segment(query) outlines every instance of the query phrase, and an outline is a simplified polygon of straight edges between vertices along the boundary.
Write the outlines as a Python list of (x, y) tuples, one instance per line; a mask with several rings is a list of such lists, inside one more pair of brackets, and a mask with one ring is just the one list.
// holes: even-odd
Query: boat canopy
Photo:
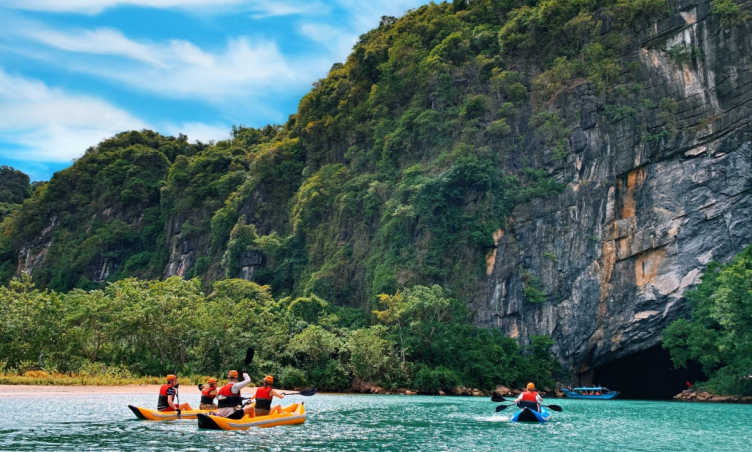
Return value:
[(582, 387), (578, 388), (573, 388), (570, 390), (575, 391), (600, 391), (604, 390), (606, 391), (610, 391), (610, 389), (602, 387)]

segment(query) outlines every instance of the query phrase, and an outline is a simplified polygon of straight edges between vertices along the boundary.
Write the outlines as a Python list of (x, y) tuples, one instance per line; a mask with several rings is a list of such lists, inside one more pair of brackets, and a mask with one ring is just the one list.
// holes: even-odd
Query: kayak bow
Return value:
[(208, 413), (211, 411), (205, 410), (182, 410), (179, 417), (177, 411), (161, 411), (154, 409), (132, 406), (134, 405), (128, 405), (128, 407), (135, 415), (139, 420), (150, 420), (154, 421), (184, 419), (195, 419), (198, 414)]
[(538, 422), (543, 423), (549, 421), (552, 415), (552, 413), (545, 408), (541, 407), (541, 412), (539, 413), (530, 409), (526, 407), (523, 408), (514, 415), (511, 420), (513, 422)]

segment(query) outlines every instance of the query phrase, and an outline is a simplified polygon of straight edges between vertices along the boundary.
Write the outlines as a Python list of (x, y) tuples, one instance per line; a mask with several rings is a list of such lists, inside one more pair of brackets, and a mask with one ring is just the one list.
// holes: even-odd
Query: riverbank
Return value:
[[(158, 385), (163, 384), (165, 380), (165, 376), (156, 376), (136, 377), (112, 375), (87, 375), (54, 373), (50, 374), (43, 371), (27, 371), (23, 375), (4, 373), (0, 373), (0, 385), (20, 385), (43, 386), (111, 386), (146, 385)], [(197, 375), (191, 375), (189, 376), (180, 376), (178, 380), (181, 385), (191, 386), (201, 383), (205, 383), (209, 377)]]
[[(85, 385), (71, 386), (49, 385), (10, 385), (0, 384), (0, 397), (19, 396), (39, 396), (62, 395), (106, 395), (129, 394), (157, 394), (161, 385), (155, 384), (137, 384), (113, 386), (99, 386)], [(200, 392), (197, 387), (192, 385), (186, 386), (179, 386), (180, 395), (198, 395)]]
[(752, 396), (744, 396), (722, 395), (713, 394), (709, 392), (701, 390), (688, 389), (673, 397), (676, 400), (690, 402), (730, 403), (747, 404), (752, 404)]

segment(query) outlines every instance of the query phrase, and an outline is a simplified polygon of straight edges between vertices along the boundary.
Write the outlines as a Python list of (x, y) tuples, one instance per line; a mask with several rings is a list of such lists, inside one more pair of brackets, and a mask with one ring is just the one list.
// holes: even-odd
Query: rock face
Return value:
[[(555, 353), (569, 369), (579, 373), (658, 343), (667, 324), (687, 313), (683, 293), (699, 281), (705, 265), (711, 260), (726, 261), (748, 244), (752, 235), (752, 144), (750, 140), (750, 100), (752, 96), (752, 36), (749, 25), (726, 27), (710, 11), (710, 1), (679, 1), (670, 16), (638, 32), (635, 39), (624, 48), (622, 67), (640, 61), (637, 73), (622, 75), (623, 80), (638, 84), (644, 107), (631, 116), (612, 122), (600, 113), (609, 99), (596, 93), (588, 83), (581, 83), (560, 94), (552, 107), (565, 119), (571, 131), (569, 155), (564, 163), (551, 160), (549, 174), (569, 186), (564, 193), (516, 212), (489, 258), (488, 280), (472, 303), (478, 324), (499, 329), (525, 342), (530, 335), (549, 334), (555, 341)], [(529, 303), (524, 290), (532, 285), (546, 294), (545, 303)], [(678, 62), (670, 54), (678, 48), (692, 54), (691, 61)], [(547, 154), (531, 146), (543, 160)]]

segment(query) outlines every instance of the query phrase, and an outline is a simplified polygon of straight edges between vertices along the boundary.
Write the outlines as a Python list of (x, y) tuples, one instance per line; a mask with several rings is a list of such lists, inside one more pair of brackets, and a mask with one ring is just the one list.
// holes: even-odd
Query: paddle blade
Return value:
[(246, 354), (244, 363), (246, 367), (247, 366), (251, 364), (254, 358), (255, 352), (253, 348), (248, 348)]
[(498, 405), (495, 410), (496, 412), (500, 412), (513, 405)]
[(202, 391), (204, 386), (202, 385), (204, 384), (198, 384), (198, 390), (201, 391)]
[(557, 405), (544, 405), (548, 408), (552, 410), (557, 412), (561, 412), (563, 411), (561, 406)]
[(312, 388), (308, 389), (300, 390), (298, 394), (302, 396), (312, 396), (316, 394), (318, 390), (317, 388)]
[(501, 402), (506, 402), (507, 400), (503, 397), (497, 395), (493, 395), (491, 398), (491, 401), (494, 402), (498, 403)]

